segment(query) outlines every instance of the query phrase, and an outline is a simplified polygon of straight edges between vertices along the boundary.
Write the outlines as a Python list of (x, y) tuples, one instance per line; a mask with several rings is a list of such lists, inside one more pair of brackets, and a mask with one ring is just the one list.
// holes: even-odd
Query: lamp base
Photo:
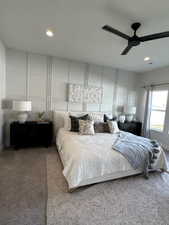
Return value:
[(132, 122), (134, 117), (132, 114), (128, 114), (127, 116), (126, 114), (126, 118), (127, 122)]
[(28, 117), (27, 113), (19, 113), (17, 117), (18, 117), (18, 121), (21, 123), (25, 123), (26, 122)]
[(124, 123), (126, 118), (126, 116), (124, 115), (120, 115), (119, 117), (119, 121), (122, 123)]

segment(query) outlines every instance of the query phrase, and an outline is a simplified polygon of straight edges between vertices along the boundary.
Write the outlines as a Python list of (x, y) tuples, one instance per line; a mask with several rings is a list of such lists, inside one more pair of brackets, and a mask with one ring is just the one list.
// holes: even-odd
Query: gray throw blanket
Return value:
[(130, 133), (126, 132), (120, 131), (119, 136), (117, 140), (113, 145), (113, 149), (121, 153), (129, 162), (134, 169), (140, 169), (144, 172), (144, 176), (148, 179), (148, 170), (151, 169), (151, 166), (155, 161), (157, 159), (157, 155), (156, 155), (159, 151), (159, 145), (157, 141), (148, 139), (143, 137), (140, 137)]

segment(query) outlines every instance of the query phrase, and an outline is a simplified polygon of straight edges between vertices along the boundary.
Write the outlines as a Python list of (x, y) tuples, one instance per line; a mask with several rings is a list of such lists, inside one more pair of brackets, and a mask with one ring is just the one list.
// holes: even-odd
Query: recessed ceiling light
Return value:
[(54, 36), (54, 32), (50, 29), (47, 29), (46, 31), (46, 35), (49, 37), (53, 37)]
[(150, 57), (146, 57), (145, 56), (144, 61), (149, 61), (150, 59)]

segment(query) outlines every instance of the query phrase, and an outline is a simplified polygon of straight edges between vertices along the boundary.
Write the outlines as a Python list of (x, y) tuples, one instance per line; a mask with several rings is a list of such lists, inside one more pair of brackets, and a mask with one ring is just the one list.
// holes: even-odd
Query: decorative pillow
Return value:
[(117, 121), (109, 121), (107, 122), (109, 127), (110, 133), (116, 133), (120, 132), (119, 128), (118, 127)]
[(90, 120), (79, 120), (79, 133), (82, 135), (93, 135), (95, 134), (94, 129), (94, 121)]
[(89, 118), (88, 114), (78, 117), (70, 115), (69, 118), (70, 116), (71, 122), (71, 130), (69, 131), (78, 132), (79, 132), (79, 120), (88, 120)]
[(93, 120), (95, 122), (104, 122), (103, 119), (103, 113), (90, 113), (89, 115), (91, 120)]
[(104, 115), (104, 122), (111, 121), (116, 121), (118, 119), (116, 118), (118, 117), (114, 116), (111, 118), (105, 114)]
[(101, 122), (97, 122), (95, 123), (94, 124), (94, 129), (96, 133), (110, 133), (110, 132), (109, 128), (108, 123)]

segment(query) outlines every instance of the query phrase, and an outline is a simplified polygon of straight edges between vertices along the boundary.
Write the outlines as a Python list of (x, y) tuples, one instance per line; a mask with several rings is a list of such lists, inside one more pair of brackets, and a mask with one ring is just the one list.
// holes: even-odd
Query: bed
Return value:
[[(64, 167), (63, 174), (66, 179), (68, 184), (69, 190), (73, 190), (77, 188), (82, 186), (120, 178), (137, 174), (139, 174), (143, 171), (139, 170), (134, 170), (129, 163), (126, 158), (112, 148), (113, 143), (117, 140), (117, 134), (103, 133), (97, 133), (94, 135), (80, 135), (75, 132), (66, 131), (62, 126), (57, 132), (57, 137), (56, 141), (59, 154)], [(165, 155), (161, 147), (156, 161), (153, 165), (153, 169), (160, 169), (166, 172), (167, 168), (167, 163)]]

